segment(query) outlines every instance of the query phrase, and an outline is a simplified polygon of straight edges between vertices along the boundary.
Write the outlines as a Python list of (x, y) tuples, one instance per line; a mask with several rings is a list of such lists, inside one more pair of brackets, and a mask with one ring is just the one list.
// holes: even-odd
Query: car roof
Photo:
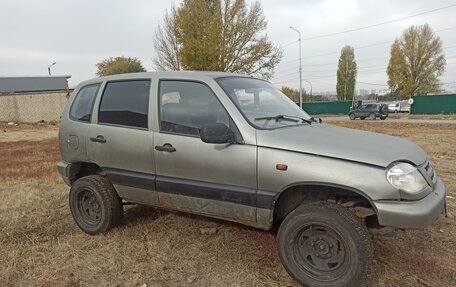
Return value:
[(78, 86), (83, 85), (102, 82), (102, 81), (113, 80), (143, 79), (151, 78), (156, 77), (162, 77), (180, 79), (185, 79), (204, 80), (210, 78), (214, 79), (226, 77), (232, 77), (255, 78), (248, 75), (242, 74), (225, 72), (207, 71), (163, 71), (161, 72), (151, 72), (129, 73), (106, 76), (101, 77), (93, 78), (89, 80), (81, 82)]

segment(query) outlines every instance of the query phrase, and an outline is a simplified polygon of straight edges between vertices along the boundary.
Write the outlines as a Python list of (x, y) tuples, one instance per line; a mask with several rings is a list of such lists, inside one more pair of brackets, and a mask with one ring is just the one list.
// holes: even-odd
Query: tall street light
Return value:
[(300, 101), (300, 107), (302, 108), (302, 72), (301, 55), (301, 35), (300, 31), (291, 26), (290, 27), (290, 28), (298, 33), (299, 37), (298, 42), (299, 40), (299, 71), (300, 85), (299, 89)]
[(48, 68), (48, 73), (50, 77), (51, 75), (51, 67), (57, 63), (55, 62), (53, 62)]

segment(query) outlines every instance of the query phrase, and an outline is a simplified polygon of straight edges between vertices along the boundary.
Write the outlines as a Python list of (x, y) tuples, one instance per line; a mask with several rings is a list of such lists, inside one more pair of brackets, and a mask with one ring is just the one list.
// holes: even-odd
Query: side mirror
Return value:
[(233, 131), (229, 129), (229, 127), (222, 123), (215, 123), (213, 124), (208, 124), (201, 127), (200, 132), (200, 137), (203, 142), (208, 143), (220, 144), (227, 143), (235, 143), (235, 137)]

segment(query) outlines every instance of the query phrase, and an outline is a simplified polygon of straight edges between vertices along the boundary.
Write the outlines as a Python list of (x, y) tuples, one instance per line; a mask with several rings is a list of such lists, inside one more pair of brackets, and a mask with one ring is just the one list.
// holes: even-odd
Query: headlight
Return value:
[(415, 167), (410, 164), (406, 163), (398, 163), (393, 166), (388, 170), (387, 175), (387, 179), (391, 185), (406, 192), (413, 193), (417, 193), (423, 190), (428, 184), (420, 172)]

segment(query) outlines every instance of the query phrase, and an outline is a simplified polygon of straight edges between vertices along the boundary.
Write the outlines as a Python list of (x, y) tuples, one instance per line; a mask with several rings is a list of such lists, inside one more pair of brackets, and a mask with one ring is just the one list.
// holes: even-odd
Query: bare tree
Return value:
[(176, 10), (173, 6), (170, 11), (165, 11), (164, 17), (164, 21), (163, 26), (159, 26), (159, 27), (155, 34), (154, 45), (155, 50), (157, 54), (153, 61), (153, 62), (158, 70), (181, 70), (181, 65), (179, 57), (179, 44), (176, 36), (175, 35), (175, 22)]
[(266, 78), (272, 78), (274, 68), (280, 61), (282, 57), (282, 50), (270, 41), (264, 31), (267, 25), (260, 2), (253, 2), (250, 6), (246, 5), (245, 0), (184, 0), (177, 9), (172, 8), (171, 13), (166, 13), (163, 26), (158, 30), (155, 40), (155, 47), (157, 51), (157, 56), (154, 61), (158, 68), (166, 70), (175, 70), (179, 69), (192, 70), (210, 70), (251, 74)]

